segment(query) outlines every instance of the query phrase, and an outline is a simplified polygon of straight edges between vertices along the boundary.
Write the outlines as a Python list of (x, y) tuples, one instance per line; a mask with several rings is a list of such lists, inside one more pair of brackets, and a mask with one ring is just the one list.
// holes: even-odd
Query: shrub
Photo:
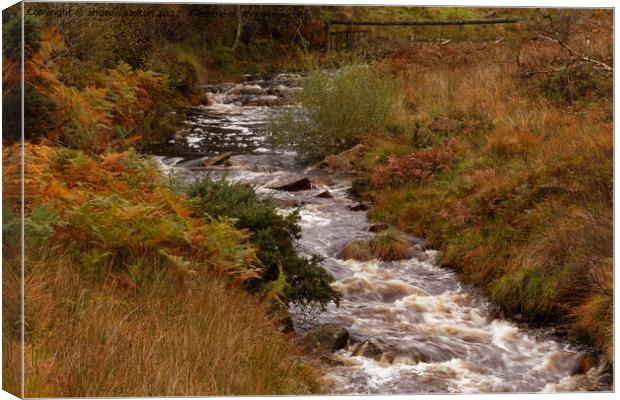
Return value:
[(552, 73), (542, 79), (540, 83), (540, 87), (543, 93), (550, 99), (554, 101), (566, 104), (593, 97), (606, 97), (611, 98), (613, 90), (609, 82), (610, 80), (600, 76), (600, 73), (588, 65), (582, 64), (574, 67), (569, 67)]
[(338, 297), (329, 285), (334, 279), (320, 265), (320, 258), (316, 255), (308, 259), (297, 255), (295, 243), (301, 234), (300, 228), (297, 224), (300, 215), (295, 211), (284, 217), (278, 214), (272, 201), (259, 199), (253, 189), (238, 183), (229, 183), (223, 180), (214, 181), (207, 177), (193, 183), (188, 190), (191, 204), (201, 211), (203, 215), (213, 218), (226, 217), (235, 219), (235, 227), (250, 230), (250, 240), (258, 246), (257, 255), (266, 268), (261, 280), (254, 280), (248, 285), (255, 289), (262, 289), (267, 283), (277, 281), (282, 270), (286, 283), (282, 294), (285, 301), (300, 303), (317, 303), (323, 306), (331, 301), (338, 301)]
[(395, 186), (410, 182), (422, 181), (430, 178), (433, 174), (446, 169), (457, 152), (458, 146), (456, 140), (449, 140), (449, 141), (428, 149), (420, 149), (403, 156), (393, 156), (389, 157), (387, 164), (377, 166), (372, 172), (369, 177), (370, 182), (376, 187)]
[(313, 72), (302, 82), (303, 90), (297, 95), (298, 107), (288, 108), (273, 118), (270, 125), (270, 137), (276, 143), (293, 145), (303, 161), (310, 162), (352, 147), (359, 139), (361, 134), (371, 131), (379, 130), (389, 125), (394, 117), (397, 103), (396, 84), (393, 79), (380, 76), (369, 67), (350, 67), (333, 74), (322, 72)]
[[(145, 258), (176, 269), (180, 264), (189, 268), (228, 274), (242, 281), (259, 276), (261, 268), (245, 234), (235, 229), (227, 218), (214, 219), (196, 218), (183, 197), (166, 188), (156, 166), (143, 160), (134, 152), (111, 154), (95, 160), (79, 151), (26, 144), (25, 149), (25, 173), (28, 178), (25, 189), (25, 232), (27, 241), (59, 241), (72, 249), (76, 259), (98, 261), (84, 264), (91, 276), (101, 279), (111, 272), (129, 274), (128, 266)], [(3, 185), (11, 195), (4, 198), (4, 207), (14, 212), (19, 209), (19, 182), (17, 177), (3, 176)], [(13, 145), (3, 152), (3, 167), (9, 172), (17, 165), (20, 154)]]
[(357, 178), (353, 180), (351, 185), (347, 190), (347, 194), (354, 199), (361, 200), (365, 200), (369, 199), (371, 193), (373, 188), (368, 180), (363, 178)]

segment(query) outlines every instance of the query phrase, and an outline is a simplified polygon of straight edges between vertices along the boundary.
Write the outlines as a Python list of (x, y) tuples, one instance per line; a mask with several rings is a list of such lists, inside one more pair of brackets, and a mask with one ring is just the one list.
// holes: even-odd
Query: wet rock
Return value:
[(296, 200), (294, 199), (286, 199), (272, 198), (271, 201), (273, 203), (278, 207), (281, 208), (286, 208), (299, 207), (303, 206), (306, 202)]
[(437, 362), (448, 361), (440, 357), (433, 357), (422, 350), (420, 349), (413, 349), (407, 356), (407, 358), (413, 363), (418, 363), (422, 362), (425, 363), (430, 361), (433, 362)]
[(383, 353), (380, 360), (382, 362), (390, 364), (393, 364), (397, 357), (396, 353), (388, 352), (387, 353)]
[(374, 233), (386, 230), (390, 227), (386, 224), (381, 223), (379, 224), (375, 224), (369, 227), (368, 230), (369, 231)]
[(320, 324), (313, 327), (303, 338), (304, 344), (304, 349), (306, 353), (317, 352), (332, 352), (341, 349), (345, 347), (349, 338), (349, 333), (342, 325), (331, 323), (326, 324)]
[(432, 358), (417, 349), (412, 349), (409, 353), (395, 352), (385, 352), (380, 356), (379, 361), (386, 363), (393, 364), (399, 364), (414, 365), (421, 362), (429, 362)]
[(426, 262), (430, 260), (430, 258), (428, 254), (424, 252), (420, 251), (416, 251), (415, 249), (413, 250), (412, 250), (409, 256), (409, 258), (414, 258), (421, 262)]
[(367, 149), (363, 144), (358, 144), (352, 148), (335, 155), (327, 156), (320, 165), (323, 168), (332, 171), (356, 171), (362, 169), (365, 164), (364, 156), (365, 156)]
[(310, 179), (312, 185), (317, 187), (326, 186), (330, 186), (334, 184), (334, 180), (328, 177), (314, 177)]
[(354, 240), (347, 243), (341, 252), (339, 258), (346, 260), (352, 259), (360, 261), (368, 261), (374, 259), (370, 245), (368, 242), (361, 240)]
[(363, 203), (359, 203), (353, 206), (349, 206), (348, 209), (352, 211), (365, 211), (369, 209), (369, 205)]
[(352, 356), (360, 356), (373, 359), (379, 361), (382, 357), (383, 352), (379, 346), (372, 340), (366, 340), (355, 347), (352, 352)]
[(290, 316), (286, 316), (285, 318), (280, 321), (279, 320), (278, 331), (279, 331), (283, 333), (289, 333), (294, 332), (294, 324), (292, 319)]
[(417, 248), (422, 251), (426, 251), (426, 250), (430, 249), (430, 244), (426, 241), (423, 239), (416, 238), (414, 241)]
[(326, 374), (317, 378), (317, 382), (324, 391), (325, 389), (325, 393), (330, 393), (332, 389), (337, 387), (339, 381), (338, 378), (334, 375), (330, 374)]
[(231, 94), (252, 95), (259, 95), (265, 92), (264, 91), (259, 85), (253, 85), (242, 85), (237, 87), (230, 92)]
[(326, 190), (316, 195), (315, 197), (320, 198), (331, 198), (333, 197), (329, 191)]
[(271, 95), (264, 96), (250, 96), (243, 99), (242, 104), (244, 106), (274, 106), (281, 105), (282, 101), (277, 96)]
[(222, 165), (229, 161), (230, 158), (232, 154), (232, 152), (226, 152), (212, 157), (204, 161), (204, 166), (211, 166)]
[(342, 360), (338, 359), (332, 355), (322, 355), (320, 358), (321, 361), (326, 364), (330, 366), (344, 366), (345, 364)]
[(281, 183), (279, 183), (269, 187), (271, 189), (285, 191), (293, 192), (307, 190), (311, 190), (311, 184), (308, 178), (305, 177)]
[(572, 369), (571, 374), (572, 375), (582, 374), (586, 374), (591, 368), (596, 368), (598, 364), (596, 357), (589, 353), (584, 351), (585, 352), (580, 352), (577, 356), (575, 360), (575, 364)]

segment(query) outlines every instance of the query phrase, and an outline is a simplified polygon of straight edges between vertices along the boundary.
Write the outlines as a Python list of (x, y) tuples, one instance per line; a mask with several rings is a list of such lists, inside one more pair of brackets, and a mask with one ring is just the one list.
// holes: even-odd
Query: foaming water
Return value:
[[(298, 331), (303, 332), (318, 323), (338, 323), (346, 327), (352, 338), (351, 344), (334, 355), (335, 361), (323, 367), (323, 371), (334, 383), (331, 390), (336, 393), (375, 393), (380, 394), (441, 392), (446, 393), (517, 392), (609, 390), (599, 383), (598, 371), (594, 367), (585, 374), (572, 375), (579, 349), (553, 336), (550, 331), (527, 328), (496, 317), (495, 307), (474, 289), (462, 283), (454, 272), (435, 266), (435, 250), (419, 250), (412, 259), (395, 262), (341, 260), (338, 255), (348, 240), (372, 238), (365, 212), (350, 211), (349, 207), (356, 204), (345, 195), (350, 182), (346, 176), (328, 176), (324, 172), (312, 169), (303, 170), (295, 164), (293, 152), (271, 147), (265, 137), (265, 124), (270, 115), (289, 100), (300, 77), (295, 75), (279, 75), (254, 79), (244, 84), (225, 84), (206, 87), (212, 104), (190, 110), (188, 124), (189, 135), (152, 148), (166, 169), (187, 168), (190, 178), (206, 174), (252, 185), (260, 195), (273, 197), (285, 204), (303, 204), (300, 212), (302, 232), (299, 248), (306, 256), (317, 253), (325, 257), (324, 266), (336, 279), (332, 286), (344, 295), (339, 307), (331, 303), (325, 311), (312, 313), (292, 307), (291, 312)], [(268, 189), (274, 183), (301, 175), (311, 177), (313, 190), (290, 193)], [(225, 151), (232, 151), (231, 166), (208, 171), (198, 168), (206, 158)], [(381, 357), (369, 358), (352, 355), (355, 345), (365, 340), (373, 340), (382, 351)], [(317, 198), (317, 194), (328, 189), (332, 198)], [(286, 213), (293, 209), (282, 207), (281, 212)]]

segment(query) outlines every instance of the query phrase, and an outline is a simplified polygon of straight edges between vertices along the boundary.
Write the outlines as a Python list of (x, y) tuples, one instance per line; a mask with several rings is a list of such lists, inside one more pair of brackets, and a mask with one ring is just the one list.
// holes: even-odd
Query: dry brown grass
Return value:
[[(612, 212), (613, 146), (612, 105), (606, 91), (612, 76), (589, 65), (581, 65), (588, 73), (571, 70), (570, 84), (586, 89), (572, 93), (563, 92), (564, 75), (538, 74), (525, 79), (522, 72), (571, 62), (566, 52), (551, 41), (513, 41), (488, 49), (479, 44), (467, 44), (426, 49), (401, 50), (391, 62), (402, 78), (412, 125), (419, 127), (413, 135), (394, 135), (387, 144), (384, 138), (374, 143), (401, 157), (408, 157), (393, 148), (430, 147), (432, 151), (448, 140), (457, 140), (459, 150), (446, 169), (432, 173), (423, 180), (399, 183), (389, 187), (375, 186), (375, 206), (370, 215), (422, 236), (443, 250), (442, 263), (460, 270), (465, 279), (486, 289), (490, 296), (510, 312), (541, 321), (551, 321), (569, 326), (578, 334), (585, 333), (609, 359), (612, 355), (612, 265), (613, 223)], [(612, 40), (609, 13), (598, 16), (596, 21), (580, 21), (566, 42), (579, 52), (586, 52), (584, 25), (598, 23), (591, 37), (591, 54), (604, 62), (610, 62)], [(372, 183), (371, 176), (382, 168), (375, 163), (365, 177)], [(411, 143), (421, 136), (424, 142)], [(372, 149), (379, 155), (382, 149)]]
[(3, 254), (2, 309), (3, 313), (2, 330), (3, 334), (2, 347), (3, 351), (2, 370), (2, 389), (18, 397), (22, 396), (22, 388), (21, 384), (22, 372), (21, 315), (21, 279), (19, 257), (17, 253), (19, 249), (16, 245), (11, 248), (3, 247)]
[[(278, 333), (267, 315), (267, 308), (250, 295), (227, 284), (225, 280), (205, 271), (196, 277), (191, 289), (181, 289), (174, 284), (175, 277), (167, 272), (159, 272), (135, 291), (124, 291), (99, 282), (91, 281), (75, 270), (69, 256), (59, 251), (42, 256), (32, 253), (27, 257), (26, 288), (26, 397), (116, 396), (301, 394), (316, 391), (314, 372), (295, 361), (296, 351), (282, 334)], [(5, 336), (5, 346), (15, 346), (15, 336)], [(5, 358), (5, 371), (12, 361)], [(10, 307), (14, 299), (4, 300)]]

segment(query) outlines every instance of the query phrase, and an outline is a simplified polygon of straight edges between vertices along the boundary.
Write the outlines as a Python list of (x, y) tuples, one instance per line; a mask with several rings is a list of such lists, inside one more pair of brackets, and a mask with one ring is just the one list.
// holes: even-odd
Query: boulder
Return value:
[(277, 96), (269, 95), (265, 95), (261, 96), (249, 96), (243, 99), (242, 104), (244, 106), (274, 106), (281, 105), (282, 101)]
[(330, 366), (344, 366), (345, 364), (343, 361), (337, 358), (332, 355), (329, 355), (325, 354), (320, 357), (320, 360), (324, 363)]
[(340, 258), (346, 260), (352, 259), (360, 261), (368, 261), (374, 259), (371, 248), (368, 242), (361, 240), (354, 240), (347, 243), (344, 247), (340, 254)]
[(264, 89), (258, 85), (254, 84), (252, 85), (239, 85), (237, 86), (233, 89), (231, 91), (232, 94), (249, 95), (260, 95), (264, 93)]
[(584, 351), (585, 352), (580, 352), (577, 356), (575, 360), (575, 364), (572, 369), (571, 374), (572, 375), (582, 374), (586, 374), (591, 368), (595, 368), (599, 365), (596, 357), (589, 353)]
[(373, 359), (378, 361), (382, 358), (383, 352), (379, 346), (372, 339), (364, 341), (356, 346), (353, 350), (352, 355), (355, 356), (360, 356)]
[(326, 190), (316, 195), (315, 197), (320, 198), (331, 198), (333, 197), (329, 191)]
[(359, 203), (353, 206), (348, 206), (348, 209), (352, 211), (365, 211), (369, 209), (369, 205), (363, 203)]
[(367, 149), (363, 144), (358, 144), (352, 148), (335, 155), (327, 156), (320, 165), (321, 167), (331, 171), (356, 171), (362, 169), (365, 164), (364, 156), (365, 156)]
[(425, 251), (431, 248), (430, 244), (426, 241), (424, 239), (416, 238), (414, 240), (414, 245), (421, 251)]
[(302, 178), (295, 179), (287, 182), (278, 183), (273, 186), (268, 187), (271, 189), (285, 191), (293, 192), (307, 190), (311, 190), (311, 185), (310, 180), (306, 177)]
[(305, 353), (310, 353), (314, 352), (323, 353), (336, 351), (345, 347), (349, 338), (349, 333), (342, 325), (331, 323), (319, 324), (314, 327), (303, 337)]
[(212, 166), (221, 165), (227, 162), (230, 158), (232, 154), (232, 152), (224, 152), (224, 153), (214, 156), (204, 161), (204, 166)]
[(386, 230), (390, 227), (386, 224), (380, 223), (379, 224), (375, 224), (369, 227), (368, 230), (369, 231), (374, 233)]

